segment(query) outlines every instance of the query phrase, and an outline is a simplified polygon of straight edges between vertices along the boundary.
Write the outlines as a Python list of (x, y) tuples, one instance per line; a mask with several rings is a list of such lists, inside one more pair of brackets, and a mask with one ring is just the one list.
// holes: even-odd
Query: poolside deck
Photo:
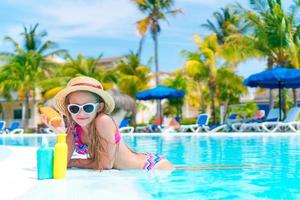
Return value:
[(0, 146), (0, 165), (1, 199), (31, 199), (29, 200), (38, 199), (90, 199), (128, 199), (133, 200), (146, 199), (151, 199), (150, 195), (148, 196), (139, 190), (140, 189), (134, 182), (134, 177), (122, 172), (123, 171), (112, 170), (100, 172), (96, 172), (91, 170), (73, 169), (69, 169), (65, 178), (60, 180), (51, 179), (49, 180), (36, 180), (36, 148), (30, 147)]

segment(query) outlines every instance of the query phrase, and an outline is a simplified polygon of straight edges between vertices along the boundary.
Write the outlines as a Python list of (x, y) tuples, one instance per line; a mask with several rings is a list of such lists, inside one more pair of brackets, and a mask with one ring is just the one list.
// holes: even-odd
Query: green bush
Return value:
[(181, 119), (180, 123), (181, 125), (194, 124), (196, 123), (197, 118), (183, 118), (185, 119)]
[(237, 114), (239, 118), (250, 118), (254, 116), (258, 109), (258, 107), (254, 101), (250, 101), (238, 107), (234, 107), (232, 110), (232, 113), (236, 113)]
[(36, 130), (33, 128), (29, 128), (25, 130), (24, 129), (24, 134), (31, 134), (36, 133)]

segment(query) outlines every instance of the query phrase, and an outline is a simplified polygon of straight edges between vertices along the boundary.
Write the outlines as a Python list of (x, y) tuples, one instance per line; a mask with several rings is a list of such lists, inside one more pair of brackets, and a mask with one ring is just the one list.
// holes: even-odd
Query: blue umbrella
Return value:
[(167, 87), (162, 85), (158, 85), (157, 87), (147, 90), (140, 92), (136, 94), (136, 99), (141, 100), (161, 99), (168, 98), (181, 98), (184, 96), (184, 92), (181, 90), (179, 90), (172, 88)]
[[(246, 79), (243, 81), (244, 85), (251, 87), (257, 87), (273, 89), (278, 88), (279, 90), (279, 107), (281, 110), (281, 89), (284, 88), (299, 88), (300, 86), (300, 70), (288, 68), (278, 67), (277, 67), (270, 70), (266, 70), (262, 72), (254, 74), (250, 76)], [(281, 111), (280, 113), (280, 120), (281, 118)]]
[(244, 80), (244, 84), (251, 87), (257, 87), (273, 89), (278, 88), (299, 88), (300, 86), (300, 70), (296, 69), (278, 67), (270, 70), (268, 70), (258, 73), (254, 74), (250, 76), (246, 79)]
[[(179, 90), (172, 88), (167, 87), (162, 85), (158, 85), (157, 87), (147, 90), (140, 92), (136, 94), (136, 99), (141, 100), (147, 100), (158, 99), (160, 100), (165, 98), (169, 99), (170, 98), (181, 98), (184, 96), (184, 92), (181, 90)], [(159, 111), (159, 115), (161, 113), (160, 109)], [(178, 109), (177, 107), (177, 111), (178, 113)]]

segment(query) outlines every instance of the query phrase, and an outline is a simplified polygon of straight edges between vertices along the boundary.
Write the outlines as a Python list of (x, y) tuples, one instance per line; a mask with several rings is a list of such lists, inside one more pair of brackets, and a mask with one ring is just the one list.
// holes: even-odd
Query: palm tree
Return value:
[[(186, 93), (187, 89), (187, 78), (183, 76), (181, 72), (174, 73), (175, 77), (171, 77), (164, 80), (164, 84), (169, 87), (177, 89), (182, 90)], [(168, 107), (167, 107), (171, 112), (168, 113), (173, 114), (174, 114), (173, 109), (170, 108), (176, 108), (176, 116), (180, 116), (181, 114), (181, 107), (183, 106), (184, 100), (183, 98), (176, 98), (174, 99), (172, 98), (168, 100)], [(163, 112), (166, 113), (168, 112)]]
[(207, 85), (207, 81), (209, 73), (209, 70), (201, 59), (201, 54), (197, 52), (196, 53), (187, 51), (183, 51), (182, 54), (183, 56), (188, 57), (183, 70), (186, 75), (187, 75), (188, 79), (187, 90), (188, 88), (187, 96), (185, 97), (191, 105), (201, 108), (202, 112), (206, 112), (207, 104), (210, 103), (210, 98), (208, 98), (209, 94)]
[(211, 105), (213, 122), (215, 123), (216, 121), (216, 111), (215, 102), (216, 82), (216, 77), (217, 73), (216, 62), (217, 55), (220, 48), (218, 44), (217, 37), (215, 34), (213, 34), (206, 37), (202, 40), (199, 35), (195, 35), (195, 43), (199, 46), (198, 50), (201, 56), (200, 59), (201, 59), (203, 64), (208, 70), (208, 85), (210, 89)]
[(224, 7), (226, 8), (221, 8), (221, 12), (214, 12), (213, 15), (214, 16), (216, 20), (216, 24), (215, 24), (210, 20), (208, 19), (205, 24), (201, 25), (206, 28), (211, 32), (215, 34), (216, 34), (218, 41), (219, 44), (224, 44), (226, 41), (226, 39), (234, 34), (242, 34), (246, 33), (249, 27), (249, 23), (243, 19), (237, 9), (233, 9), (232, 7)]
[(150, 79), (150, 67), (142, 65), (139, 60), (138, 55), (132, 52), (130, 52), (130, 54), (123, 59), (116, 65), (116, 69), (119, 74), (119, 76), (118, 85), (121, 91), (135, 99), (136, 99), (136, 93), (143, 90), (148, 89), (148, 83)]
[(84, 55), (80, 54), (75, 58), (72, 58), (68, 53), (66, 56), (66, 62), (55, 66), (51, 68), (51, 71), (47, 79), (43, 80), (40, 84), (44, 90), (43, 93), (43, 97), (46, 99), (50, 99), (66, 85), (68, 81), (77, 76), (87, 76), (92, 77), (100, 81), (105, 89), (110, 89), (114, 87), (117, 83), (117, 76), (113, 70), (107, 70), (101, 69), (101, 62), (102, 54), (96, 58), (91, 57), (87, 58)]
[(260, 55), (253, 46), (252, 41), (247, 34), (250, 28), (250, 24), (248, 20), (241, 15), (241, 11), (232, 6), (230, 7), (221, 8), (221, 12), (214, 12), (213, 17), (214, 15), (216, 23), (214, 25), (213, 21), (209, 20), (204, 24), (201, 25), (209, 30), (212, 34), (216, 34), (218, 40), (218, 44), (221, 46), (221, 50), (220, 56), (224, 58), (229, 66), (235, 69), (240, 62), (244, 61), (250, 58), (257, 57)]
[(117, 82), (117, 76), (118, 75), (114, 74), (113, 70), (107, 70), (101, 69), (101, 61), (102, 55), (101, 55), (96, 58), (91, 57), (87, 58), (85, 57), (81, 54), (80, 54), (74, 59), (68, 55), (65, 63), (62, 69), (62, 72), (63, 76), (68, 78), (69, 79), (73, 78), (75, 76), (87, 76), (92, 77), (100, 81), (105, 89), (109, 89), (113, 87)]
[[(203, 81), (208, 85), (210, 92), (210, 96), (213, 121), (216, 122), (216, 109), (215, 105), (216, 81), (217, 70), (216, 65), (216, 60), (220, 50), (220, 46), (218, 45), (217, 36), (213, 34), (206, 37), (203, 41), (199, 35), (195, 35), (194, 41), (198, 46), (198, 50), (196, 53), (186, 52), (182, 52), (188, 57), (188, 61), (186, 63), (185, 68), (188, 75), (199, 81), (199, 85), (201, 85)], [(198, 88), (201, 89), (201, 87)]]
[[(298, 43), (299, 39), (299, 32), (300, 28), (299, 25), (296, 25), (296, 11), (299, 7), (300, 3), (299, 1), (294, 1), (294, 3), (291, 7), (291, 12), (287, 12), (283, 9), (282, 5), (281, 0), (251, 0), (250, 3), (253, 10), (247, 10), (243, 8), (242, 9), (244, 12), (246, 17), (250, 24), (253, 28), (253, 43), (255, 46), (267, 60), (267, 68), (269, 69), (273, 68), (273, 64), (289, 67), (299, 68), (299, 61), (298, 57), (299, 47)], [(270, 107), (273, 107), (273, 96), (270, 90)]]
[[(116, 70), (119, 76), (118, 83), (118, 85), (121, 91), (136, 100), (136, 96), (137, 92), (142, 91), (146, 89), (148, 89), (148, 84), (150, 77), (150, 67), (141, 65), (140, 60), (137, 54), (130, 52), (130, 54), (120, 61), (116, 66)], [(132, 122), (135, 123), (136, 111), (136, 109), (134, 109), (134, 113), (132, 113)]]
[(14, 52), (1, 52), (2, 59), (5, 60), (5, 65), (1, 68), (0, 79), (0, 92), (7, 95), (9, 91), (13, 91), (18, 90), (20, 95), (24, 101), (23, 106), (22, 119), (24, 128), (28, 128), (29, 122), (29, 98), (32, 97), (35, 103), (35, 91), (40, 80), (44, 79), (47, 68), (50, 62), (47, 58), (54, 55), (59, 55), (64, 54), (67, 52), (61, 49), (57, 50), (52, 50), (57, 48), (54, 42), (48, 40), (43, 43), (42, 39), (48, 35), (46, 31), (37, 32), (38, 24), (33, 25), (28, 28), (24, 26), (24, 32), (20, 34), (23, 36), (24, 42), (22, 46), (13, 39), (14, 38), (9, 37), (5, 37), (5, 41), (10, 42), (15, 48)]
[[(224, 106), (224, 113), (225, 113), (224, 117), (225, 119), (228, 109), (228, 105), (236, 103), (239, 103), (240, 96), (246, 93), (247, 92), (247, 88), (243, 85), (243, 78), (237, 75), (236, 74), (230, 67), (223, 66), (217, 70), (217, 74), (216, 81), (217, 89), (216, 94), (217, 98)], [(225, 77), (231, 77), (229, 78), (223, 78)]]
[[(142, 37), (143, 40), (145, 35), (148, 30), (149, 30), (151, 34), (152, 38), (154, 42), (154, 57), (156, 77), (156, 85), (159, 85), (160, 81), (159, 79), (159, 75), (160, 71), (159, 72), (158, 55), (158, 34), (161, 30), (160, 22), (161, 20), (165, 20), (167, 19), (166, 15), (169, 14), (173, 14), (173, 15), (181, 12), (181, 10), (177, 9), (172, 10), (173, 4), (174, 4), (174, 0), (133, 0), (134, 3), (138, 6), (139, 10), (146, 14), (145, 18), (137, 22), (137, 28), (139, 33)], [(161, 105), (160, 101), (157, 101), (157, 116), (161, 115)], [(140, 51), (139, 54), (140, 56)]]

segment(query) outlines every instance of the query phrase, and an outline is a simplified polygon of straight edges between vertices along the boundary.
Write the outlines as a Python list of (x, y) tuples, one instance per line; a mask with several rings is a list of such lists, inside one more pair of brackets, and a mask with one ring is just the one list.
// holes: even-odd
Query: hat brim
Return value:
[(70, 93), (78, 91), (88, 91), (96, 94), (100, 96), (103, 100), (105, 104), (104, 112), (107, 114), (109, 114), (114, 110), (115, 104), (115, 103), (112, 96), (107, 92), (106, 91), (95, 88), (92, 88), (88, 86), (76, 86), (72, 87), (67, 87), (57, 93), (54, 98), (54, 105), (57, 110), (61, 113), (65, 115), (68, 113), (65, 103), (65, 99)]

